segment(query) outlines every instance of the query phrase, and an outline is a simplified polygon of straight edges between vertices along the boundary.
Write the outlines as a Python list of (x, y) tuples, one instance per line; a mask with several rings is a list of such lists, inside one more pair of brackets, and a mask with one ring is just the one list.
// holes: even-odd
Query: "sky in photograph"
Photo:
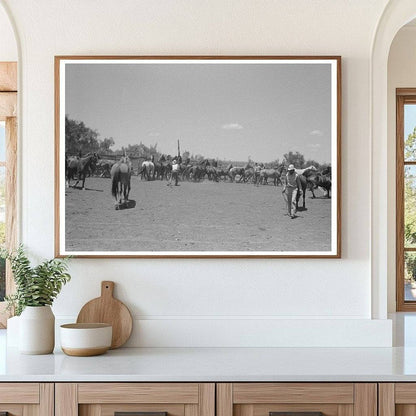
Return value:
[(331, 64), (215, 64), (153, 64), (66, 64), (66, 88), (65, 113), (72, 119), (82, 121), (89, 127), (98, 131), (101, 138), (113, 137), (116, 143), (113, 149), (141, 142), (146, 145), (157, 143), (157, 150), (167, 154), (176, 154), (179, 138), (182, 152), (186, 150), (195, 155), (200, 153), (203, 157), (244, 161), (248, 159), (265, 162), (281, 158), (289, 151), (298, 151), (308, 158), (322, 163), (331, 161)]
[(404, 130), (405, 128), (404, 135), (404, 140), (407, 140), (409, 134), (413, 133), (413, 131), (416, 126), (416, 105), (412, 104), (406, 104), (404, 108)]

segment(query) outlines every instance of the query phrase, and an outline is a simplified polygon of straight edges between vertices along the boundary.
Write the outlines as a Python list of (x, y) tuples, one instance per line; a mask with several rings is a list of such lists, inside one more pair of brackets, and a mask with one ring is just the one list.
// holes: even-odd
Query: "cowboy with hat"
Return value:
[(179, 159), (175, 157), (172, 162), (172, 168), (171, 177), (168, 184), (170, 186), (172, 182), (172, 180), (175, 180), (175, 186), (179, 186), (178, 183), (179, 170), (180, 166), (178, 160)]
[(286, 196), (286, 200), (287, 204), (288, 214), (292, 219), (295, 218), (296, 210), (297, 212), (296, 205), (297, 196), (301, 188), (301, 184), (299, 176), (296, 172), (294, 165), (290, 164), (288, 167), (287, 172), (285, 176), (284, 186), (282, 191)]

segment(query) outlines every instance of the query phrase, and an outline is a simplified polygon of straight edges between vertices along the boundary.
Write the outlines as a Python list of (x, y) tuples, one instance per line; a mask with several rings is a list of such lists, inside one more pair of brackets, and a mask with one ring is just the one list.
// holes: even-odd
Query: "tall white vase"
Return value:
[(19, 323), (19, 351), (23, 354), (48, 354), (53, 352), (55, 336), (54, 337), (55, 322), (55, 318), (50, 306), (37, 306), (35, 307), (27, 306), (20, 316)]

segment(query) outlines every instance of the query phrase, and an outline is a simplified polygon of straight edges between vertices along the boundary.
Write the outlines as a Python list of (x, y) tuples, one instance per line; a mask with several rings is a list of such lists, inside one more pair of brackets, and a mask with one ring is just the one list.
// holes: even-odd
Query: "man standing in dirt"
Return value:
[(300, 192), (301, 185), (299, 176), (296, 172), (293, 164), (290, 164), (288, 168), (287, 174), (285, 176), (285, 181), (282, 193), (285, 193), (286, 197), (287, 206), (288, 214), (292, 219), (295, 218), (296, 210), (296, 201), (298, 192)]
[(178, 160), (175, 158), (172, 162), (172, 168), (171, 177), (169, 181), (168, 186), (171, 186), (173, 179), (175, 182), (175, 186), (179, 186), (178, 183), (179, 170), (180, 166)]

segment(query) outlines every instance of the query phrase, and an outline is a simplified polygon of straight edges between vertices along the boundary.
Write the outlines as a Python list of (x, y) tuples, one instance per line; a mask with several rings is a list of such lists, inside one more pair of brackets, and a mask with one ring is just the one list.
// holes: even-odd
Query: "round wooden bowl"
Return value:
[(60, 330), (61, 347), (64, 353), (71, 356), (91, 356), (100, 355), (106, 352), (111, 347), (112, 335), (112, 327), (110, 324), (102, 323), (74, 323), (70, 324), (61, 325)]

